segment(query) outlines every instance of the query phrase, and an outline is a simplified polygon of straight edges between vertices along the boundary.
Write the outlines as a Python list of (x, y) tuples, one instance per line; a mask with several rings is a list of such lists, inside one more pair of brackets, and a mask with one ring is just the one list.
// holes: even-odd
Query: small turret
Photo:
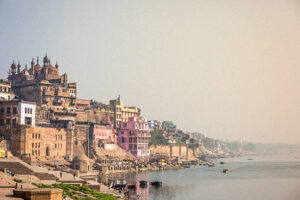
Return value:
[(20, 62), (18, 62), (17, 69), (17, 70), (18, 75), (21, 71), (21, 67)]
[(12, 75), (15, 75), (16, 73), (16, 65), (14, 59), (13, 62), (11, 66), (11, 71)]
[(44, 66), (46, 64), (50, 64), (50, 60), (47, 55), (47, 54), (46, 52), (44, 59), (43, 58)]
[(31, 74), (34, 75), (35, 73), (35, 65), (34, 58), (32, 58), (31, 65)]
[(57, 70), (59, 66), (57, 62), (56, 62), (55, 67)]

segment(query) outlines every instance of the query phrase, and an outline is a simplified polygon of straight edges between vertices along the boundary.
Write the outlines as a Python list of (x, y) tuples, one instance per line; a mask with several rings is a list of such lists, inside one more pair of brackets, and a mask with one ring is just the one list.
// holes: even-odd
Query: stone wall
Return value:
[(184, 159), (188, 158), (188, 160), (192, 160), (196, 159), (193, 155), (193, 149), (188, 148), (188, 150), (186, 146), (174, 146), (165, 145), (163, 146), (151, 146), (150, 149), (150, 153), (151, 155), (158, 154), (174, 158), (175, 157), (179, 157), (182, 159)]

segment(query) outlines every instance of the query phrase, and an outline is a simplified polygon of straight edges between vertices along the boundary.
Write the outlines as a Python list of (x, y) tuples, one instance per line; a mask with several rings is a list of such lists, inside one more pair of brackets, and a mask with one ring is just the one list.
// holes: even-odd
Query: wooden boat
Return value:
[(141, 180), (143, 181), (139, 181), (139, 185), (142, 189), (143, 188), (147, 187), (148, 183), (149, 182), (145, 181)]
[(134, 184), (128, 184), (127, 187), (129, 189), (136, 189), (136, 185)]
[(155, 187), (157, 187), (157, 188), (162, 186), (162, 182), (160, 181), (154, 181), (149, 184)]
[(220, 164), (225, 164), (225, 162), (221, 161)]
[(125, 180), (118, 180), (113, 183), (113, 188), (117, 189), (121, 189), (125, 187), (126, 187), (127, 183)]
[(215, 163), (210, 163), (209, 165), (208, 163), (208, 167), (215, 167)]

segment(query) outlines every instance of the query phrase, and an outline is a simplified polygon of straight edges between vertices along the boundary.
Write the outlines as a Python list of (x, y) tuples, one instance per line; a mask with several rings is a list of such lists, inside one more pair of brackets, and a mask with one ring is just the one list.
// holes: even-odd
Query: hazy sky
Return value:
[(0, 77), (5, 78), (13, 59), (29, 66), (32, 57), (40, 56), (41, 60), (47, 51), (52, 63), (59, 62), (61, 72), (67, 72), (70, 81), (78, 82), (78, 98), (95, 99), (105, 103), (121, 94), (125, 105), (137, 105), (142, 109), (142, 113), (147, 119), (172, 120), (183, 130), (199, 131), (210, 137), (236, 141), (240, 136), (244, 140), (259, 142), (277, 142), (300, 143), (300, 0), (194, 0), (155, 0), (59, 1), (28, 1), (0, 0)]

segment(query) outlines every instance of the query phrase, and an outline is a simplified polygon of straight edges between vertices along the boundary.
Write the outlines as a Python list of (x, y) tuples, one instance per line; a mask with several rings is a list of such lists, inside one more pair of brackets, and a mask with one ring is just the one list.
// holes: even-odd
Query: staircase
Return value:
[(42, 173), (38, 172), (34, 174), (36, 175), (35, 176), (39, 178), (41, 180), (58, 180), (60, 179), (55, 176), (51, 174), (46, 173)]

